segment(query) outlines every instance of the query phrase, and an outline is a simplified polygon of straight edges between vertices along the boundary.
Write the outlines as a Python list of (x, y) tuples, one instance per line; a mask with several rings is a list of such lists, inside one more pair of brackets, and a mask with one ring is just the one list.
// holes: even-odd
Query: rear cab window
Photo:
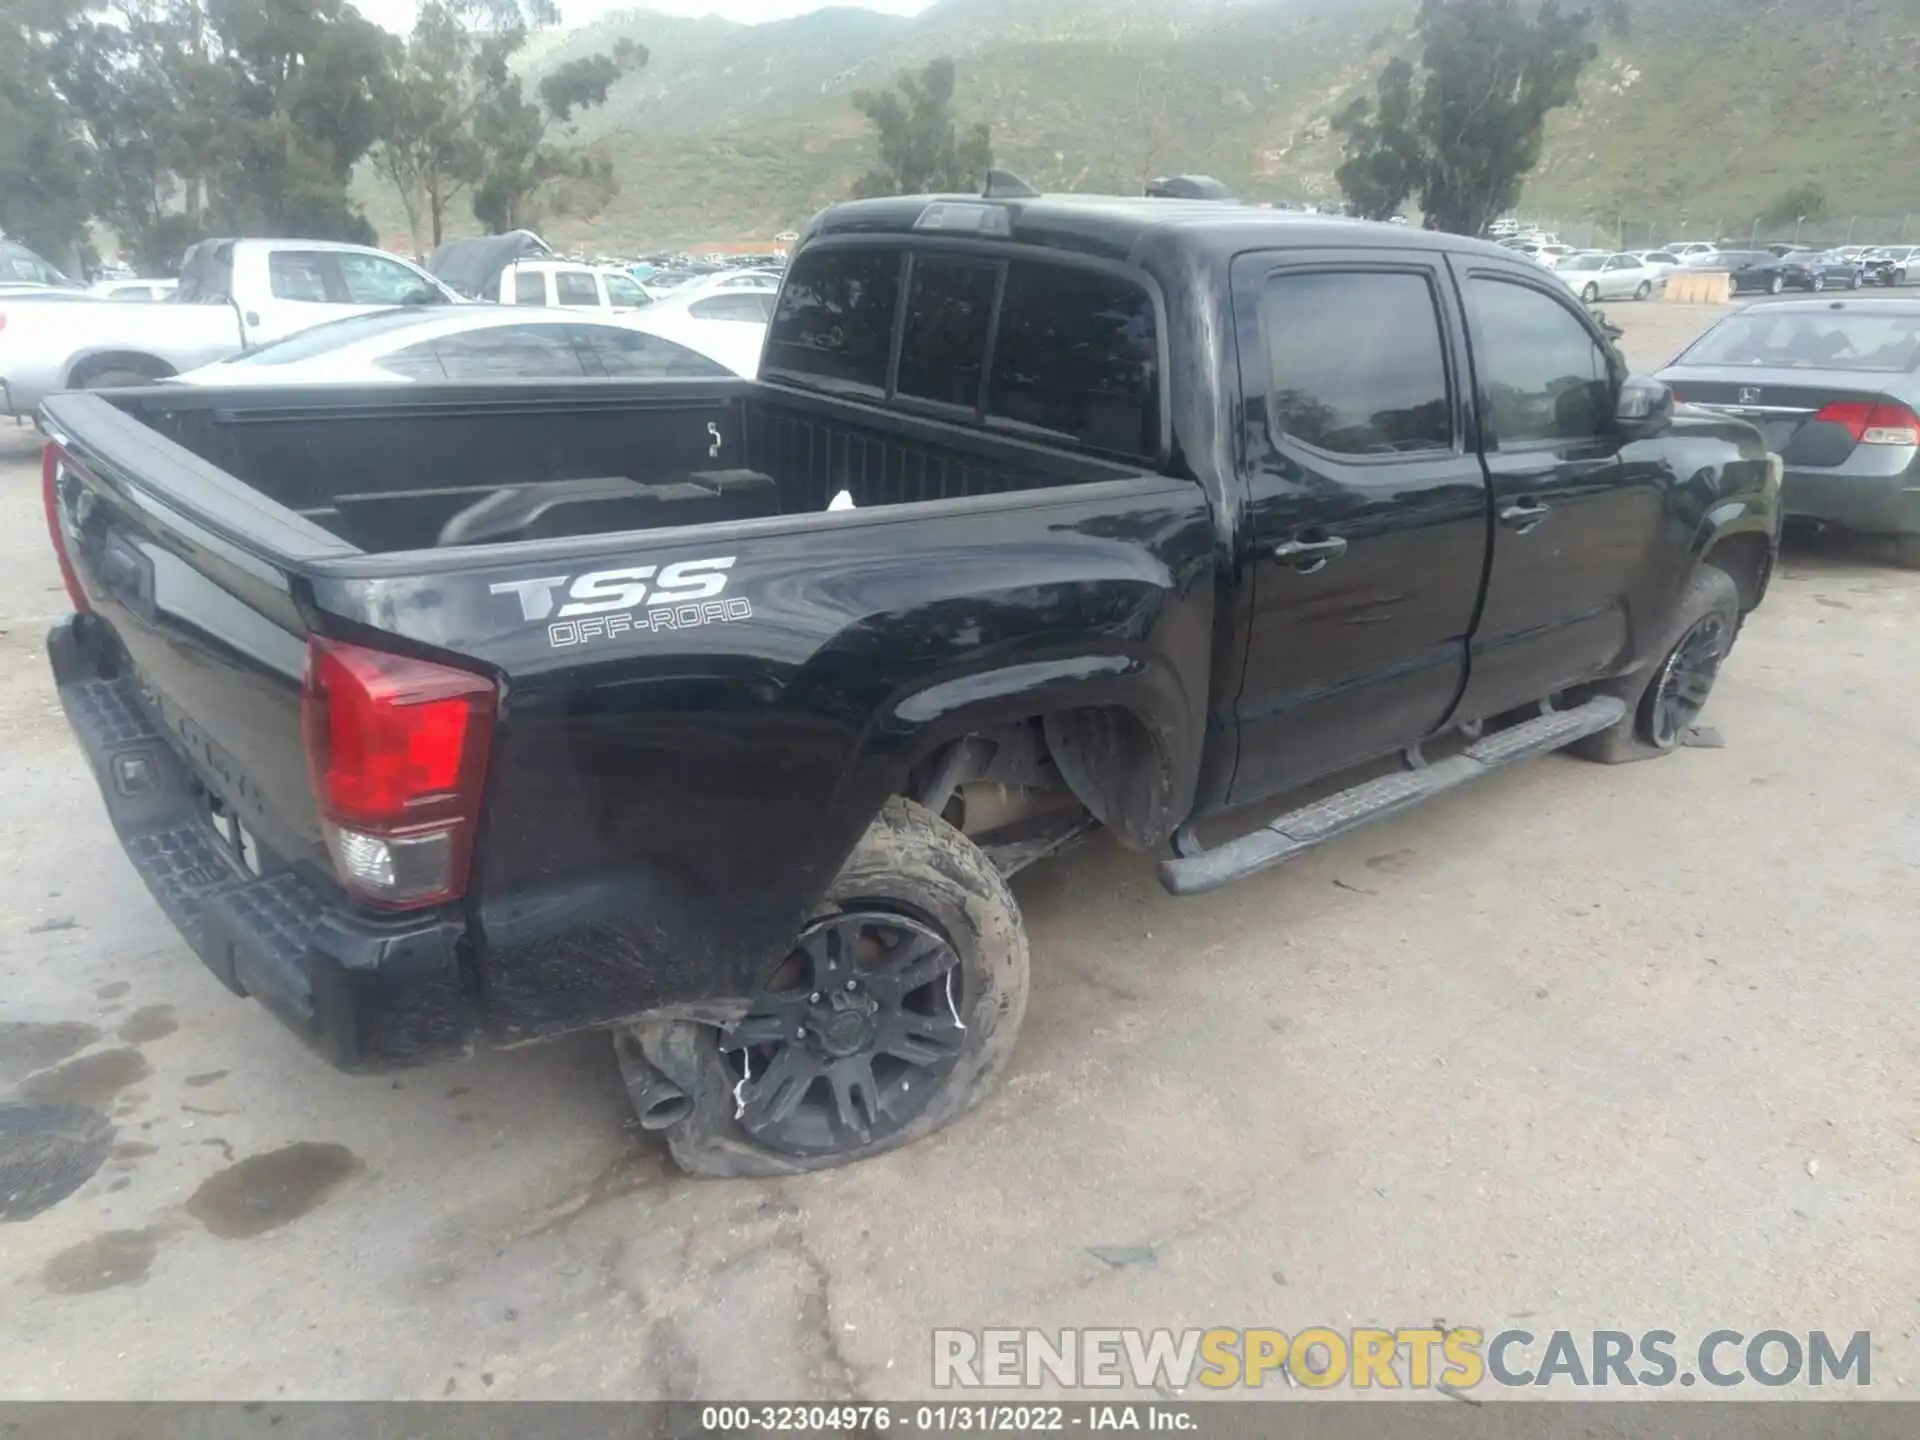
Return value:
[(1155, 462), (1165, 450), (1159, 305), (1143, 281), (1118, 269), (1066, 258), (1024, 258), (1003, 247), (966, 252), (906, 244), (821, 247), (801, 254), (788, 274), (770, 327), (761, 377), (889, 403), (944, 419), (1135, 460)]

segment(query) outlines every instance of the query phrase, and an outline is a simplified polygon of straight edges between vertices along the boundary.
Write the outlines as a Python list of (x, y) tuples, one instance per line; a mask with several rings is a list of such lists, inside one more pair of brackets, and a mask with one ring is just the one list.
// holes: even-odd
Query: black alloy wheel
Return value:
[(1717, 612), (1705, 615), (1690, 628), (1668, 654), (1644, 700), (1641, 719), (1646, 739), (1658, 750), (1668, 750), (1677, 745), (1700, 716), (1730, 645), (1731, 635), (1725, 615)]
[(1810, 288), (1812, 292), (1817, 293), (1824, 291), (1826, 283), (1824, 274), (1817, 273), (1812, 277)]
[(909, 915), (883, 910), (852, 910), (828, 916), (809, 926), (747, 1014), (718, 1040), (734, 1082), (733, 1097), (737, 1124), (760, 1145), (797, 1156), (851, 1150), (884, 1140), (912, 1122), (938, 1094), (965, 1045), (965, 971), (952, 944), (933, 926)]

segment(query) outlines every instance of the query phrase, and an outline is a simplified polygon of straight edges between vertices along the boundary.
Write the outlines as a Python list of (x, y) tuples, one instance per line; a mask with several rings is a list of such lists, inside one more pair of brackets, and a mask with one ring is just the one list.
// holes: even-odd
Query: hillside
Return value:
[[(1179, 169), (1217, 174), (1251, 198), (1333, 200), (1337, 145), (1326, 118), (1406, 40), (1410, 0), (944, 0), (912, 20), (841, 7), (759, 27), (625, 11), (573, 32), (541, 36), (522, 59), (530, 74), (625, 37), (647, 44), (653, 59), (584, 122), (580, 135), (614, 157), (621, 191), (597, 218), (551, 217), (545, 228), (555, 241), (612, 250), (768, 238), (838, 197), (873, 158), (871, 137), (849, 97), (939, 53), (958, 59), (960, 112), (992, 122), (997, 160), (1048, 189), (1136, 189), (1147, 174)], [(1525, 203), (1530, 210), (1643, 231), (1741, 227), (1793, 182), (1813, 178), (1825, 186), (1830, 214), (1900, 218), (1920, 239), (1920, 0), (1632, 0), (1633, 28), (1588, 75), (1580, 108), (1557, 117)], [(387, 237), (402, 233), (391, 198), (363, 186), (370, 213)]]

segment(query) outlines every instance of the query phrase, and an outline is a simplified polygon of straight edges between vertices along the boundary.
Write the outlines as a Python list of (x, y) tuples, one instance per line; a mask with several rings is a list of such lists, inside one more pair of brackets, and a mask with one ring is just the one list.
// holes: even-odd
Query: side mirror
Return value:
[(1672, 422), (1675, 401), (1671, 389), (1659, 380), (1641, 376), (1630, 376), (1623, 382), (1617, 397), (1614, 415), (1616, 433), (1629, 441), (1651, 438), (1664, 432)]

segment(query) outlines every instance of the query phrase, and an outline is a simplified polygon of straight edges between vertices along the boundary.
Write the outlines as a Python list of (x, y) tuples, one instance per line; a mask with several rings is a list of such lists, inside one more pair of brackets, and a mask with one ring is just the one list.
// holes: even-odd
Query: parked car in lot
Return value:
[(1660, 249), (1651, 251), (1633, 252), (1642, 264), (1653, 270), (1660, 271), (1667, 271), (1684, 267), (1685, 262), (1680, 256)]
[(1755, 423), (1784, 462), (1783, 499), (1787, 515), (1865, 534), (1894, 536), (1899, 564), (1920, 569), (1920, 341), (1920, 300), (1870, 298), (1856, 301), (1790, 302), (1751, 308), (1726, 318), (1686, 349), (1661, 375), (1681, 401)]
[(682, 343), (719, 360), (735, 373), (751, 379), (756, 373), (767, 327), (774, 310), (775, 294), (757, 289), (731, 289), (689, 286), (654, 303), (632, 321), (638, 328)]
[(33, 251), (15, 241), (0, 239), (0, 283), (34, 285), (62, 289), (81, 289), (77, 283)]
[(1762, 250), (1748, 251), (1722, 251), (1708, 268), (1726, 271), (1731, 277), (1733, 294), (1761, 292), (1779, 295), (1789, 288), (1792, 262)]
[(225, 358), (329, 320), (401, 304), (431, 306), (452, 303), (457, 297), (420, 268), (382, 251), (363, 246), (304, 240), (221, 239), (202, 242), (187, 252), (175, 300), (165, 304), (94, 303), (54, 307), (36, 299), (0, 300), (0, 413), (28, 416), (46, 395), (67, 388), (108, 388), (147, 383)]
[(154, 303), (172, 299), (178, 290), (178, 281), (171, 279), (140, 279), (136, 278), (99, 281), (88, 287), (88, 293), (100, 299), (123, 302)]
[[(1556, 748), (1614, 761), (1673, 751), (1685, 738), (1774, 563), (1779, 465), (1748, 423), (1672, 407), (1664, 386), (1631, 376), (1585, 309), (1539, 268), (1482, 241), (1210, 202), (990, 196), (896, 197), (831, 207), (799, 239), (755, 380), (190, 388), (57, 395), (44, 405), (48, 521), (74, 608), (48, 639), (58, 691), (133, 866), (206, 964), (344, 1067), (364, 1070), (605, 1026), (639, 1118), (687, 1169), (710, 1175), (785, 1174), (876, 1154), (936, 1130), (977, 1105), (1007, 1066), (1027, 1000), (1029, 942), (1004, 877), (1097, 826), (1154, 856), (1172, 892), (1199, 893), (1278, 864), (1353, 828)], [(1194, 824), (1260, 803), (1275, 817), (1225, 841)]]
[(177, 377), (178, 383), (206, 386), (406, 383), (439, 380), (564, 380), (588, 378), (717, 378), (732, 373), (723, 361), (680, 342), (639, 330), (628, 316), (590, 316), (577, 311), (475, 305), (433, 309), (399, 308), (358, 316), (315, 327), (287, 339)]
[(1718, 247), (1710, 242), (1689, 242), (1674, 242), (1660, 248), (1665, 252), (1676, 255), (1684, 266), (1709, 267), (1719, 252)]
[(1607, 299), (1648, 299), (1665, 284), (1665, 273), (1657, 267), (1647, 265), (1639, 256), (1625, 253), (1612, 254), (1596, 252), (1572, 257), (1561, 262), (1555, 269), (1555, 274), (1584, 301), (1591, 303)]
[(1863, 274), (1867, 283), (1890, 287), (1907, 284), (1910, 277), (1920, 278), (1920, 247), (1890, 246), (1872, 250), (1862, 257)]
[(1856, 290), (1864, 284), (1862, 267), (1853, 259), (1837, 252), (1794, 252), (1783, 257), (1783, 273), (1787, 286), (1817, 293), (1830, 288)]

